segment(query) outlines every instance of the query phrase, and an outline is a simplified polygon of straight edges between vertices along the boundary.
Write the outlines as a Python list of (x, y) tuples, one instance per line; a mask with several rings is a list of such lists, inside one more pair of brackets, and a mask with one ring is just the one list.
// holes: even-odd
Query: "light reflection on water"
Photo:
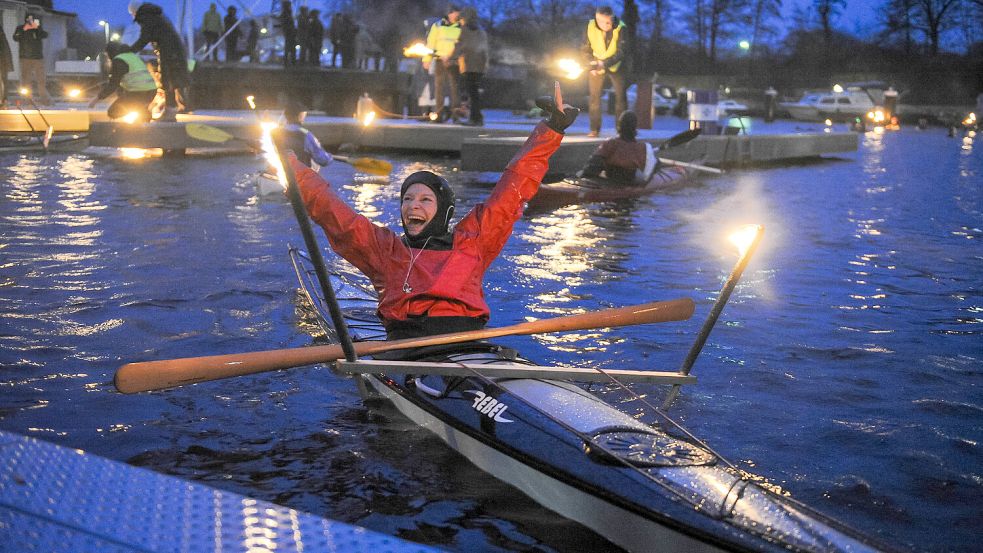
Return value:
[[(939, 130), (864, 134), (857, 155), (800, 166), (738, 170), (640, 201), (563, 208), (522, 218), (502, 255), (489, 270), (486, 289), (495, 325), (683, 296), (693, 297), (699, 307), (692, 321), (502, 340), (542, 362), (617, 368), (675, 370), (737, 258), (726, 234), (741, 223), (763, 223), (765, 238), (693, 370), (701, 383), (685, 391), (672, 409), (699, 437), (795, 496), (885, 539), (926, 551), (972, 551), (980, 502), (981, 331), (983, 323), (983, 182), (980, 153)], [(604, 550), (605, 543), (587, 531), (543, 511), (468, 465), (407, 422), (372, 414), (362, 406), (351, 384), (318, 368), (269, 373), (155, 394), (120, 396), (111, 392), (112, 372), (125, 361), (309, 345), (313, 339), (297, 317), (295, 279), (286, 254), (287, 243), (301, 243), (290, 209), (282, 196), (258, 197), (251, 183), (262, 162), (247, 157), (123, 160), (77, 154), (5, 155), (0, 177), (0, 427), (415, 539), (432, 540), (433, 527), (449, 537), (440, 545), (459, 550)], [(456, 160), (398, 160), (390, 180), (354, 179), (350, 168), (339, 164), (325, 171), (347, 199), (378, 223), (398, 227), (397, 186), (414, 170), (446, 173), (459, 198), (459, 217), (490, 188), (455, 170)], [(616, 389), (598, 390), (644, 421), (652, 414)], [(659, 403), (665, 390), (637, 386), (641, 394)]]

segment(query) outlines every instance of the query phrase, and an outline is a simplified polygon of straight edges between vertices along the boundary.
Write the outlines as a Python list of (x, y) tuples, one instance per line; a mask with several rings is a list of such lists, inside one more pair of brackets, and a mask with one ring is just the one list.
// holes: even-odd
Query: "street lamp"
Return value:
[(739, 43), (739, 47), (746, 52), (747, 51), (749, 50), (751, 46), (749, 41), (747, 40), (741, 40)]
[(105, 27), (104, 28), (105, 34), (105, 38), (107, 45), (110, 40), (110, 30), (108, 22), (103, 20), (98, 21), (99, 26)]

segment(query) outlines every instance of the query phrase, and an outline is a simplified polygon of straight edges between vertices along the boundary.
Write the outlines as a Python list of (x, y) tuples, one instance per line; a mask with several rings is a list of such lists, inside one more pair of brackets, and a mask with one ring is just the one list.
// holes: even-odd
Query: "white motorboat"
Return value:
[(823, 92), (807, 92), (798, 102), (783, 102), (779, 103), (780, 108), (785, 111), (794, 119), (808, 121), (821, 121), (826, 119), (837, 120), (843, 120), (866, 116), (866, 114), (878, 108), (883, 89), (857, 84), (844, 87), (837, 85), (832, 90)]

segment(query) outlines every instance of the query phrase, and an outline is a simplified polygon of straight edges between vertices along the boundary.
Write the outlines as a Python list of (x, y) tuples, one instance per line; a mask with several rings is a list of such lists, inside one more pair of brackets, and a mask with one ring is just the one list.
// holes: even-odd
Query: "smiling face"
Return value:
[(401, 213), (404, 227), (408, 235), (415, 236), (419, 234), (435, 216), (438, 206), (437, 197), (431, 188), (421, 183), (414, 183), (407, 188), (401, 200)]

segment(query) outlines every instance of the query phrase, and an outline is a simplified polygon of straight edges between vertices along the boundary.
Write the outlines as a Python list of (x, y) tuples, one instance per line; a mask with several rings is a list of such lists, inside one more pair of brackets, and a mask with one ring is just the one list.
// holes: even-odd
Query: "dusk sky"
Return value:
[[(107, 20), (118, 30), (131, 22), (127, 9), (130, 0), (54, 0), (55, 9), (76, 13), (85, 26), (91, 29), (98, 29), (98, 20)], [(874, 7), (882, 3), (878, 0), (847, 0), (847, 6), (837, 25), (847, 32), (863, 35), (873, 25), (875, 18)], [(201, 19), (212, 0), (188, 0), (193, 8), (195, 28), (200, 25)], [(174, 19), (177, 13), (178, 0), (161, 0), (154, 2), (163, 7), (167, 15)], [(785, 0), (786, 13), (791, 13), (791, 5), (810, 5), (812, 0)], [(258, 0), (256, 10), (262, 13), (268, 10), (271, 4), (270, 0)], [(311, 6), (324, 6), (320, 0), (312, 0), (306, 3)], [(251, 6), (257, 0), (242, 0), (242, 5)], [(234, 0), (227, 0), (221, 4), (241, 6)], [(608, 3), (614, 7), (620, 6), (621, 2), (617, 0)], [(475, 0), (474, 4), (481, 4), (484, 0)], [(239, 7), (240, 18), (244, 11)], [(304, 5), (301, 0), (295, 5)]]

